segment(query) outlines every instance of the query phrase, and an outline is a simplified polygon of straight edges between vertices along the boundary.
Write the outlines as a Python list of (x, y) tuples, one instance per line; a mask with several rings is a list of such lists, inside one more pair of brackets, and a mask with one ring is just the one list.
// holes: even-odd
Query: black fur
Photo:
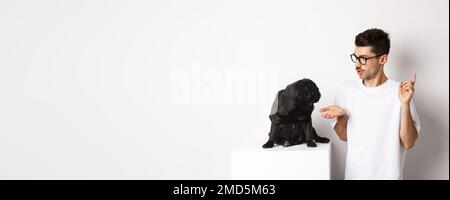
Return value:
[(315, 142), (324, 143), (328, 143), (330, 139), (318, 136), (318, 135), (312, 125), (311, 115), (314, 108), (314, 103), (318, 102), (321, 96), (319, 89), (314, 82), (309, 79), (303, 79), (289, 85), (284, 89), (279, 91), (272, 107), (272, 111), (269, 117), (271, 121), (271, 129), (269, 133), (269, 139), (263, 146), (263, 148), (271, 148), (276, 144), (286, 147), (299, 144), (306, 143), (308, 147), (315, 147), (317, 146)]

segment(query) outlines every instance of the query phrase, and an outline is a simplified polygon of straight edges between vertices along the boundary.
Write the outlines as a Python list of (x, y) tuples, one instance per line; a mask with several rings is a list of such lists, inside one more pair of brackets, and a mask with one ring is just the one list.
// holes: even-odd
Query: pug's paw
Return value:
[(315, 142), (322, 143), (329, 143), (330, 139), (323, 137), (319, 137), (315, 139)]
[(268, 141), (261, 147), (266, 148), (272, 148), (274, 146), (274, 142), (272, 141)]
[(306, 142), (308, 147), (316, 147), (317, 145), (314, 141), (310, 140), (309, 140)]

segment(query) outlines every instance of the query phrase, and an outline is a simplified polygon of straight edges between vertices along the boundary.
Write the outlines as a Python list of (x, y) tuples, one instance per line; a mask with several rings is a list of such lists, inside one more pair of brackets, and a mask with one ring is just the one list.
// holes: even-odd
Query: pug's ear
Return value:
[(271, 113), (273, 115), (287, 115), (288, 113), (288, 111), (285, 106), (286, 103), (285, 90), (281, 90), (277, 93), (276, 97), (272, 106)]

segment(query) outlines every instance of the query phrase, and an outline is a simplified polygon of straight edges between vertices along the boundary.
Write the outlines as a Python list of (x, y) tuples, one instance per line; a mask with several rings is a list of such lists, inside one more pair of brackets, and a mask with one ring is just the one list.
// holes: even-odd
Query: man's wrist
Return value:
[(347, 114), (345, 113), (342, 115), (337, 117), (338, 120), (347, 119)]
[(410, 104), (409, 105), (409, 101), (407, 102), (401, 102), (401, 107), (405, 108), (409, 108)]

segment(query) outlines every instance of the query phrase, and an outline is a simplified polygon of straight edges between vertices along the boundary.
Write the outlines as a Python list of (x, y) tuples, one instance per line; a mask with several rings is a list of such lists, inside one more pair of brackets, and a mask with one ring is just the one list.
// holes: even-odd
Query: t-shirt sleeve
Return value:
[[(345, 109), (346, 109), (345, 102), (345, 97), (342, 85), (340, 88), (339, 88), (334, 100), (334, 105), (336, 105), (341, 107)], [(337, 122), (337, 120), (336, 118), (332, 118), (331, 120), (330, 118), (330, 124), (334, 130), (334, 128)]]
[(419, 134), (421, 130), (421, 126), (420, 119), (417, 112), (415, 105), (415, 101), (413, 97), (410, 102), (410, 111), (413, 122), (416, 128), (418, 134)]

